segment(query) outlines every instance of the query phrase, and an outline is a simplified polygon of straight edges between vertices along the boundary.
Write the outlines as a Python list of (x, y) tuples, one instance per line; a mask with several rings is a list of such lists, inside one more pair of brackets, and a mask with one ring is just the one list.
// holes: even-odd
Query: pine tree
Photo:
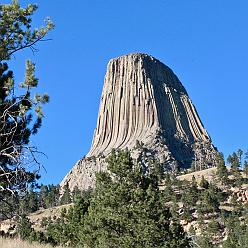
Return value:
[(60, 187), (59, 183), (56, 187), (55, 185), (53, 189), (54, 193), (54, 206), (58, 206), (59, 205), (60, 195)]
[(203, 188), (208, 189), (209, 185), (208, 181), (207, 181), (203, 175), (202, 174), (201, 182), (200, 180), (199, 186)]
[(158, 188), (159, 183), (158, 179), (159, 177), (154, 171), (151, 164), (149, 173), (144, 172), (143, 167), (139, 164), (134, 164), (129, 153), (122, 151), (113, 151), (108, 161), (108, 169), (110, 172), (102, 172), (97, 175), (96, 188), (95, 192), (93, 192), (88, 213), (85, 217), (83, 230), (81, 236), (82, 243), (89, 247), (118, 247), (122, 248), (133, 247), (137, 248), (142, 247), (158, 247), (185, 248), (189, 247), (189, 243), (182, 228), (179, 224), (171, 222), (171, 215), (169, 209), (165, 208), (165, 203), (162, 192)]
[(38, 200), (36, 192), (34, 192), (32, 186), (29, 192), (28, 207), (28, 212), (32, 213), (33, 212), (37, 211), (39, 207), (38, 204)]
[(195, 176), (193, 175), (191, 180), (191, 184), (192, 188), (198, 189), (197, 188), (197, 182)]
[(73, 202), (77, 200), (77, 199), (81, 197), (81, 192), (77, 186), (75, 187), (74, 188), (72, 192), (72, 198)]
[(246, 176), (248, 176), (248, 162), (246, 159), (244, 162), (243, 171)]
[(1, 32), (0, 41), (0, 61), (9, 60), (11, 59), (13, 54), (17, 52), (26, 48), (30, 48), (35, 51), (34, 45), (45, 37), (48, 32), (54, 27), (53, 23), (47, 18), (46, 22), (46, 26), (36, 29), (32, 30), (31, 24), (33, 19), (31, 17), (37, 9), (37, 5), (33, 4), (28, 4), (27, 8), (21, 8), (17, 0), (13, 0), (10, 4), (0, 4), (0, 26)]
[(32, 231), (33, 231), (32, 226), (30, 221), (27, 217), (26, 215), (21, 215), (18, 220), (17, 228), (17, 232), (20, 238), (24, 239), (28, 239)]
[(240, 221), (238, 217), (231, 218), (227, 226), (228, 234), (227, 240), (223, 241), (222, 246), (224, 248), (247, 248), (248, 246), (248, 227), (242, 223)]
[(240, 158), (240, 153), (239, 155), (240, 151), (239, 153), (233, 152), (233, 154), (228, 156), (227, 160), (229, 164), (231, 167), (231, 171), (234, 173), (240, 172), (239, 171), (241, 165)]
[(67, 182), (63, 188), (63, 194), (60, 200), (60, 205), (68, 204), (72, 202), (71, 194), (68, 183)]
[(66, 245), (71, 247), (75, 247), (79, 244), (80, 238), (80, 233), (83, 227), (84, 223), (84, 217), (88, 210), (89, 204), (89, 197), (82, 198), (84, 197), (77, 197), (74, 205), (67, 209), (66, 208), (62, 208), (60, 217), (53, 221), (47, 218), (43, 218), (42, 222), (42, 226), (46, 229), (45, 235), (49, 238), (49, 242), (55, 245), (62, 245), (66, 244)]
[(207, 228), (205, 232), (207, 237), (208, 235), (208, 237), (213, 240), (220, 232), (221, 231), (221, 227), (219, 223), (219, 222), (214, 219), (213, 219), (208, 223)]
[(66, 225), (68, 241), (71, 247), (72, 246), (76, 246), (80, 241), (80, 235), (79, 235), (82, 229), (84, 222), (84, 217), (87, 212), (88, 212), (89, 204), (90, 204), (89, 199), (80, 197), (78, 196), (76, 200), (75, 201), (75, 205), (69, 209), (65, 217), (66, 217), (66, 221), (67, 225)]
[(48, 193), (48, 187), (45, 185), (41, 184), (39, 196), (39, 201), (40, 207), (44, 208), (48, 208), (47, 207), (46, 203), (47, 204), (46, 200)]
[(196, 248), (215, 248), (217, 247), (212, 244), (210, 239), (204, 235), (200, 235), (202, 236), (197, 236), (195, 241), (193, 243), (193, 247)]
[(11, 4), (0, 4), (0, 163), (1, 167), (0, 176), (1, 180), (0, 189), (0, 205), (7, 200), (10, 194), (14, 194), (25, 189), (29, 183), (33, 183), (38, 179), (37, 170), (30, 172), (27, 167), (27, 164), (34, 163), (37, 150), (37, 148), (30, 145), (30, 137), (37, 132), (41, 125), (43, 116), (42, 109), (42, 105), (48, 102), (49, 98), (47, 94), (41, 95), (33, 92), (38, 84), (38, 80), (35, 76), (35, 64), (27, 59), (25, 76), (23, 81), (18, 87), (14, 79), (14, 73), (9, 68), (10, 61), (15, 53), (29, 47), (34, 51), (36, 43), (42, 39), (53, 26), (52, 22), (48, 20), (46, 26), (39, 29), (32, 29), (31, 25), (32, 21), (31, 17), (38, 6), (30, 4), (25, 8), (21, 8), (17, 0), (13, 0)]
[(14, 195), (11, 194), (7, 196), (5, 196), (5, 200), (1, 202), (0, 207), (0, 221), (3, 220), (12, 218), (19, 209), (20, 201), (18, 196), (16, 192)]
[(237, 152), (233, 152), (233, 154), (228, 156), (227, 160), (231, 167), (231, 172), (234, 177), (234, 182), (233, 182), (235, 186), (241, 186), (243, 182), (242, 174), (241, 173), (242, 159), (242, 155), (243, 153), (241, 149), (240, 148)]
[(217, 161), (217, 171), (216, 173), (222, 184), (225, 185), (228, 183), (228, 171), (226, 165), (225, 167), (225, 162), (222, 154), (218, 154)]

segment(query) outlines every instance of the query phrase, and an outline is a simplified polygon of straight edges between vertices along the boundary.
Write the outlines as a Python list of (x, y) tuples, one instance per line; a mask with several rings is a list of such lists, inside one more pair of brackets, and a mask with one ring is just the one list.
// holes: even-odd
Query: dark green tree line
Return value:
[(160, 175), (156, 172), (160, 171), (156, 164), (151, 163), (149, 173), (146, 173), (141, 165), (134, 163), (128, 152), (122, 151), (114, 151), (108, 160), (108, 168), (109, 172), (102, 172), (97, 175), (96, 189), (91, 198), (89, 209), (84, 220), (84, 225), (81, 235), (81, 242), (88, 247), (148, 247), (178, 247), (189, 247), (189, 242), (181, 226), (177, 223), (171, 221), (172, 216), (168, 208), (165, 207), (165, 200), (162, 193), (159, 189)]

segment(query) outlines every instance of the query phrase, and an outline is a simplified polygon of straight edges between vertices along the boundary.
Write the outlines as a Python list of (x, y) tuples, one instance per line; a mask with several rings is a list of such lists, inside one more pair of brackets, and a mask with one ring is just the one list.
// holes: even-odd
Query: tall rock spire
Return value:
[[(127, 148), (131, 150), (134, 158), (138, 158), (142, 152), (141, 147), (145, 148), (148, 153), (157, 159), (169, 170), (175, 170), (178, 168), (187, 168), (193, 165), (197, 169), (213, 166), (213, 163), (216, 151), (207, 132), (204, 128), (195, 108), (190, 99), (185, 89), (177, 77), (171, 69), (153, 57), (146, 54), (135, 53), (123, 56), (110, 60), (104, 82), (97, 122), (97, 126), (95, 130), (91, 148), (85, 159), (79, 161), (76, 165), (78, 169), (76, 175), (73, 172), (75, 168), (65, 178), (63, 182), (73, 181), (71, 188), (76, 185), (85, 188), (89, 187), (90, 181), (94, 182), (94, 172), (105, 168), (104, 159), (110, 153), (113, 148), (123, 149)], [(90, 170), (91, 179), (87, 178)], [(81, 168), (82, 173), (79, 172)]]

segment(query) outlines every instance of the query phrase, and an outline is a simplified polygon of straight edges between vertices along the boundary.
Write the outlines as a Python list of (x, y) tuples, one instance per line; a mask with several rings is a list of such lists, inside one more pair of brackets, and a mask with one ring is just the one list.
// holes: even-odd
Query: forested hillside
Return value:
[[(171, 174), (165, 174), (160, 166), (152, 160), (146, 169), (132, 160), (129, 153), (119, 151), (113, 153), (108, 160), (108, 166), (109, 172), (98, 173), (96, 189), (92, 191), (73, 193), (66, 190), (60, 199), (67, 197), (75, 202), (73, 206), (61, 209), (61, 213), (40, 219), (39, 225), (32, 223), (32, 216), (28, 218), (24, 216), (18, 225), (17, 230), (23, 238), (27, 240), (51, 243), (55, 245), (66, 245), (70, 246), (85, 245), (89, 247), (106, 247), (110, 244), (120, 247), (130, 247), (130, 245), (150, 247), (200, 247), (222, 247), (226, 248), (233, 247), (248, 247), (247, 211), (248, 197), (248, 179), (247, 160), (243, 159), (241, 151), (234, 153), (228, 157), (229, 165), (228, 170), (222, 157), (220, 156), (217, 168), (212, 170), (209, 178), (209, 170), (202, 171), (201, 180), (195, 178), (194, 173), (178, 176)], [(182, 179), (188, 175), (192, 178)], [(41, 186), (43, 190), (50, 187)], [(41, 196), (41, 191), (37, 194)], [(148, 234), (152, 231), (153, 235)]]

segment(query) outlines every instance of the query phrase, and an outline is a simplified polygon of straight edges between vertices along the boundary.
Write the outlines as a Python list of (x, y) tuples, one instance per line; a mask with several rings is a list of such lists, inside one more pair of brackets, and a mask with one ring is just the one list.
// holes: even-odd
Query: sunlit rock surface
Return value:
[(192, 166), (197, 170), (214, 166), (216, 150), (212, 144), (211, 140), (200, 119), (194, 106), (185, 89), (177, 77), (171, 69), (153, 57), (146, 54), (135, 53), (112, 59), (108, 64), (100, 104), (96, 129), (95, 130), (91, 148), (86, 157), (77, 162), (61, 183), (62, 187), (67, 182), (72, 190), (76, 186), (82, 189), (86, 189), (90, 187), (94, 187), (95, 179), (95, 172), (106, 169), (105, 159), (111, 152), (113, 148), (123, 149), (128, 148), (132, 153), (133, 159), (139, 159), (142, 157), (152, 157), (160, 161), (166, 170), (177, 170), (181, 168), (188, 168)]

